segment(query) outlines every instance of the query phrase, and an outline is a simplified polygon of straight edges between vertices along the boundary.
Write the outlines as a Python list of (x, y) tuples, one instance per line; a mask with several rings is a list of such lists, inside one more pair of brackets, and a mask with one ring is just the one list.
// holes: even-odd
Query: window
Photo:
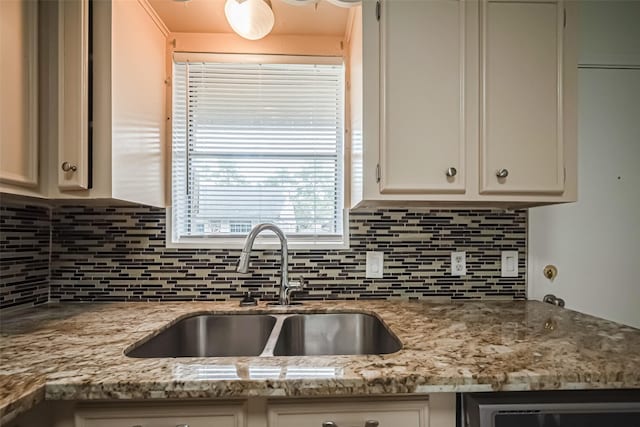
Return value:
[(252, 228), (254, 224), (250, 221), (232, 221), (234, 222), (230, 222), (230, 233), (242, 233), (244, 234), (249, 233)]
[(344, 66), (334, 58), (261, 57), (242, 55), (175, 55), (174, 60), (173, 89), (173, 121), (171, 243), (226, 247), (241, 245), (248, 231), (258, 223), (273, 222), (284, 230), (292, 246), (342, 246), (345, 240), (343, 154), (344, 120)]

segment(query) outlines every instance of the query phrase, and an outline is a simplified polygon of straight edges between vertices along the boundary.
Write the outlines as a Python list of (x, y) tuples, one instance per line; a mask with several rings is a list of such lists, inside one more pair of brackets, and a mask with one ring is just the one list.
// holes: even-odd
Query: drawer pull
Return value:
[(365, 423), (364, 427), (377, 427), (379, 426), (379, 422), (376, 420), (367, 420)]
[(507, 169), (501, 169), (496, 172), (496, 176), (499, 178), (505, 178), (507, 177), (509, 173)]
[(338, 426), (335, 422), (331, 421), (325, 421), (323, 422), (322, 423), (322, 427), (338, 427)]
[(176, 427), (189, 427), (189, 425), (187, 424), (180, 424), (176, 425)]
[(446, 172), (446, 176), (452, 178), (450, 177), (455, 177), (457, 173), (457, 169), (453, 167), (449, 167)]

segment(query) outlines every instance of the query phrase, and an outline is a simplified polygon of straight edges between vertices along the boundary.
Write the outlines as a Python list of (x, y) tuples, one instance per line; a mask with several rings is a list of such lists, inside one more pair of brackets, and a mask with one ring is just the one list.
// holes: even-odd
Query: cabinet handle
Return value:
[(455, 177), (457, 174), (457, 169), (453, 167), (449, 167), (446, 172), (446, 176), (449, 177)]
[(509, 173), (507, 169), (501, 169), (496, 172), (496, 176), (499, 178), (505, 178), (507, 177)]
[(77, 166), (75, 165), (70, 164), (70, 163), (65, 161), (65, 162), (62, 163), (61, 167), (64, 172), (73, 172), (77, 171)]
[(379, 426), (379, 422), (376, 420), (367, 420), (365, 423), (364, 427), (377, 427)]
[(331, 421), (325, 421), (323, 422), (322, 423), (322, 427), (338, 427), (338, 426), (335, 422)]
[(189, 425), (187, 424), (180, 424), (176, 425), (176, 427), (189, 427)]

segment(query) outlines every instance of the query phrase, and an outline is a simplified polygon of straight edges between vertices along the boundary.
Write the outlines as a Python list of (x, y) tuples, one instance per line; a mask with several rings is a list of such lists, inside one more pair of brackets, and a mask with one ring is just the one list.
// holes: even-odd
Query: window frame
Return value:
[[(171, 81), (173, 81), (173, 63), (178, 62), (209, 62), (232, 63), (305, 64), (334, 65), (344, 65), (343, 91), (344, 95), (342, 116), (343, 114), (342, 167), (342, 231), (341, 236), (305, 236), (287, 235), (289, 249), (325, 250), (330, 249), (349, 249), (349, 218), (348, 199), (350, 192), (349, 168), (348, 163), (350, 145), (348, 127), (348, 113), (350, 109), (348, 91), (348, 69), (342, 56), (319, 56), (268, 54), (228, 54), (185, 52), (174, 52), (172, 56)], [(170, 143), (168, 165), (168, 192), (171, 203), (166, 210), (166, 248), (239, 249), (243, 247), (247, 235), (191, 236), (176, 238), (173, 231), (174, 226), (173, 209), (173, 163), (172, 159), (173, 145), (173, 132), (168, 132)], [(280, 243), (273, 233), (267, 233), (258, 237), (255, 242), (254, 247), (258, 249), (276, 249), (280, 247)], [(173, 111), (173, 96), (171, 96), (171, 102), (168, 106), (169, 111)], [(173, 114), (171, 113), (171, 128), (173, 128)]]

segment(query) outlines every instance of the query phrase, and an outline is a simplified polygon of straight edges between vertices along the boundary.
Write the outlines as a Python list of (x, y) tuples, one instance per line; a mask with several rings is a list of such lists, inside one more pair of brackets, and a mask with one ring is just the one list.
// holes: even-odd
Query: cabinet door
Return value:
[(162, 407), (156, 406), (137, 407), (110, 405), (105, 408), (89, 408), (80, 410), (76, 415), (75, 427), (176, 427), (180, 426), (197, 427), (245, 427), (244, 405), (214, 405), (206, 407), (187, 405), (182, 404), (175, 407)]
[(37, 2), (23, 0), (14, 0), (12, 1), (0, 1), (0, 91), (1, 95), (0, 100), (0, 181), (23, 186), (35, 186), (38, 181), (38, 67), (37, 63), (38, 51), (38, 39)]
[(564, 188), (563, 137), (563, 83), (563, 27), (564, 9), (561, 1), (516, 1), (484, 0), (482, 4), (481, 46), (481, 174), (480, 193), (546, 193), (551, 194), (562, 193)]
[(80, 190), (89, 188), (89, 87), (89, 0), (67, 0), (59, 2), (59, 62), (58, 67), (59, 75), (58, 98), (58, 159), (57, 166), (58, 188), (68, 190)]
[[(428, 427), (428, 410), (427, 401), (378, 401), (376, 402), (330, 403), (316, 402), (270, 405), (268, 413), (268, 427), (323, 427), (323, 423), (332, 422), (338, 427), (395, 427), (399, 426), (406, 427)], [(371, 423), (367, 424), (367, 421), (373, 421), (379, 424)]]
[(464, 108), (465, 54), (465, 11), (463, 2), (456, 0), (382, 0), (381, 5), (380, 24), (380, 78), (381, 82), (380, 139), (380, 193), (461, 193), (465, 191), (465, 113)]

